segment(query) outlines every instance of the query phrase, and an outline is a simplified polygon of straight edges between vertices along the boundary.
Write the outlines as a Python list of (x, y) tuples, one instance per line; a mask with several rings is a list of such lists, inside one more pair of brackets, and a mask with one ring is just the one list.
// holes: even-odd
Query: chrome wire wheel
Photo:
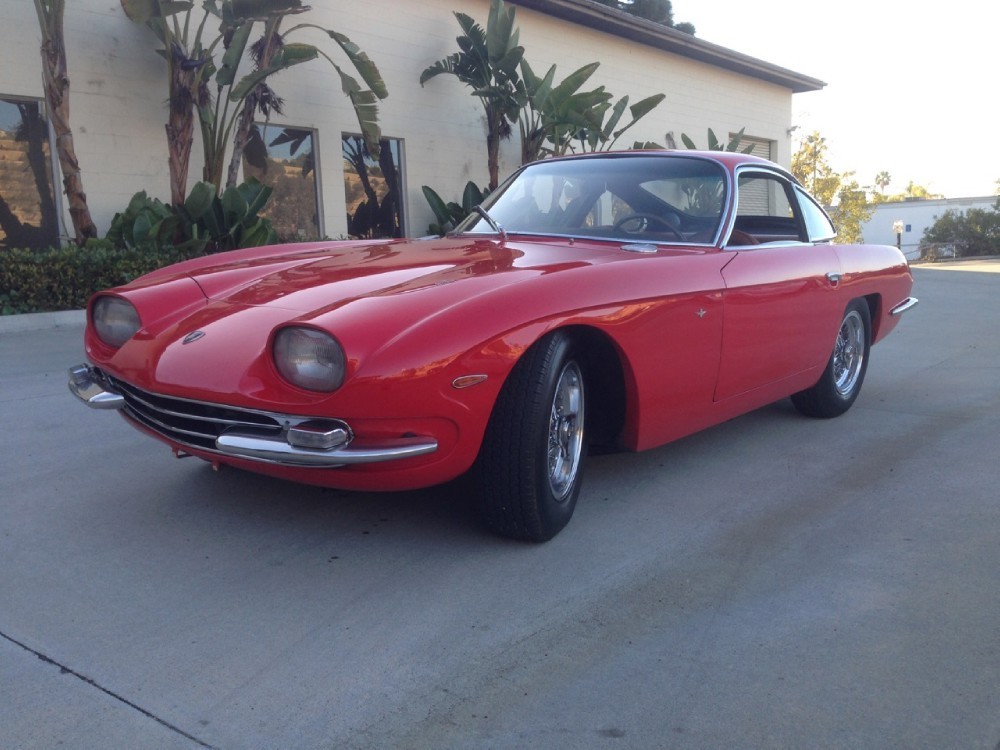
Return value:
[(584, 443), (585, 405), (584, 382), (580, 368), (575, 361), (570, 361), (562, 369), (555, 390), (551, 406), (548, 433), (548, 479), (553, 496), (559, 501), (564, 500), (572, 491), (580, 466)]
[(855, 389), (863, 367), (866, 345), (866, 332), (865, 325), (858, 311), (852, 310), (845, 316), (838, 334), (833, 355), (833, 365), (834, 385), (837, 392), (844, 397), (849, 396)]

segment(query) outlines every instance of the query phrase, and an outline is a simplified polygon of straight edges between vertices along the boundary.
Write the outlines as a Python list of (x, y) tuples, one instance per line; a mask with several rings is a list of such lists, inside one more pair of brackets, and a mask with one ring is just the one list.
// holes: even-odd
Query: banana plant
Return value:
[[(521, 61), (521, 73), (525, 88), (525, 100), (519, 120), (522, 140), (522, 164), (549, 155), (560, 156), (578, 149), (585, 151), (601, 151), (613, 148), (619, 137), (662, 102), (666, 95), (659, 94), (646, 98), (629, 108), (627, 95), (612, 106), (613, 95), (602, 86), (588, 91), (579, 91), (600, 65), (596, 62), (583, 66), (569, 75), (559, 85), (553, 85), (556, 69), (555, 65), (551, 66), (543, 78), (536, 75), (527, 61)], [(619, 128), (627, 107), (632, 120)], [(656, 148), (657, 144), (647, 143), (642, 146)]]
[[(269, 107), (280, 111), (280, 99), (267, 85), (272, 75), (322, 56), (337, 70), (343, 91), (350, 99), (367, 142), (378, 149), (377, 100), (387, 97), (387, 89), (374, 63), (345, 35), (307, 23), (300, 24), (281, 34), (280, 25), (285, 18), (310, 10), (299, 0), (203, 0), (197, 9), (193, 0), (119, 0), (129, 19), (149, 27), (163, 46), (158, 52), (168, 62), (169, 108), (167, 128), (172, 204), (184, 203), (196, 112), (204, 146), (203, 178), (221, 191), (225, 152), (235, 133), (246, 134), (256, 111), (268, 112)], [(322, 31), (340, 48), (364, 83), (365, 87), (321, 49), (313, 44), (291, 42), (290, 34), (310, 29)], [(246, 54), (256, 51), (253, 71), (237, 80), (237, 72)], [(233, 156), (237, 163), (246, 140), (236, 136)], [(251, 46), (250, 39), (259, 24), (263, 29), (262, 41)], [(206, 31), (210, 19), (218, 22), (218, 32)], [(228, 185), (235, 183), (235, 170), (230, 170)]]
[[(583, 152), (609, 151), (613, 149), (619, 137), (655, 108), (665, 99), (666, 95), (661, 93), (643, 99), (629, 107), (629, 96), (624, 96), (612, 106), (609, 100), (594, 107), (590, 114), (591, 124), (577, 133), (577, 139)], [(631, 119), (621, 127), (618, 127), (627, 109)]]
[(522, 142), (522, 164), (550, 155), (562, 155), (571, 147), (573, 136), (594, 124), (594, 111), (613, 97), (601, 87), (585, 92), (578, 91), (600, 66), (597, 62), (580, 67), (557, 85), (553, 85), (556, 69), (555, 65), (551, 66), (544, 77), (537, 77), (527, 60), (521, 62), (521, 73), (525, 88), (525, 100), (520, 114), (519, 123)]
[[(753, 144), (749, 145), (741, 149), (740, 146), (744, 135), (745, 127), (734, 134), (726, 144), (723, 144), (717, 137), (712, 129), (708, 128), (707, 132), (708, 150), (715, 151), (739, 152), (745, 154), (751, 154), (753, 150)], [(686, 134), (682, 134), (681, 139), (687, 149), (692, 150), (698, 150), (698, 147), (693, 140)]]
[(489, 189), (495, 189), (499, 181), (499, 143), (512, 135), (512, 124), (516, 122), (524, 99), (524, 85), (518, 74), (518, 68), (524, 53), (523, 47), (519, 46), (519, 30), (514, 27), (515, 10), (504, 6), (503, 0), (491, 0), (487, 25), (485, 30), (468, 15), (456, 12), (455, 16), (464, 34), (456, 39), (461, 50), (427, 67), (422, 73), (419, 80), (421, 85), (441, 74), (453, 75), (472, 89), (472, 94), (480, 98), (486, 116)]

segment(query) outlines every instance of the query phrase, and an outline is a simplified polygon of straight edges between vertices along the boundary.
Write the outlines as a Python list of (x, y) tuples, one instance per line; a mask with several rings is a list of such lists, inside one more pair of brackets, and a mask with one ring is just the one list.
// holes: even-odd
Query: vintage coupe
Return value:
[(91, 407), (118, 409), (131, 424), (186, 455), (301, 482), (356, 490), (396, 490), (435, 485), (469, 473), (482, 517), (500, 535), (545, 541), (564, 527), (574, 512), (589, 447), (637, 451), (650, 449), (790, 395), (799, 411), (818, 418), (839, 416), (855, 402), (865, 376), (870, 345), (885, 337), (915, 302), (908, 263), (895, 247), (834, 244), (835, 230), (823, 209), (781, 168), (760, 158), (723, 152), (641, 151), (552, 159), (522, 167), (446, 238), (323, 242), (242, 250), (183, 262), (93, 297), (84, 341), (89, 362), (70, 369), (70, 390)]

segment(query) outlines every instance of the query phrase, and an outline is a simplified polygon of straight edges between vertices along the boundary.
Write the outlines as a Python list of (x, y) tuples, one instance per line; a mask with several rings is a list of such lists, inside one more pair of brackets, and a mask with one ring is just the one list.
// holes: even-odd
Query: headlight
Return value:
[(95, 301), (92, 310), (92, 319), (96, 334), (104, 343), (115, 348), (119, 348), (135, 334), (142, 325), (137, 311), (131, 303), (121, 298), (108, 296), (102, 296)]
[(332, 336), (316, 329), (297, 327), (288, 327), (280, 330), (275, 336), (273, 348), (274, 361), (280, 374), (291, 383), (307, 390), (329, 392), (338, 388), (343, 382), (346, 361), (342, 348)]

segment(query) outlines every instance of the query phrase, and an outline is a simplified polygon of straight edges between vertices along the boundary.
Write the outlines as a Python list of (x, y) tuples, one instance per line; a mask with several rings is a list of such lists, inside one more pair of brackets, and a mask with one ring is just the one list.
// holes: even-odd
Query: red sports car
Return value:
[(859, 395), (871, 345), (886, 336), (915, 302), (908, 263), (895, 247), (834, 244), (835, 230), (825, 212), (783, 168), (754, 157), (723, 152), (643, 151), (544, 160), (520, 169), (446, 238), (326, 242), (256, 248), (211, 256), (171, 266), (92, 298), (84, 342), (90, 362), (70, 369), (70, 390), (91, 407), (118, 409), (128, 422), (182, 454), (305, 483), (360, 490), (397, 490), (434, 485), (471, 472), (482, 517), (499, 534), (534, 541), (548, 540), (564, 527), (574, 512), (589, 446), (637, 451), (655, 447), (788, 396), (805, 415), (830, 418), (844, 413)]

